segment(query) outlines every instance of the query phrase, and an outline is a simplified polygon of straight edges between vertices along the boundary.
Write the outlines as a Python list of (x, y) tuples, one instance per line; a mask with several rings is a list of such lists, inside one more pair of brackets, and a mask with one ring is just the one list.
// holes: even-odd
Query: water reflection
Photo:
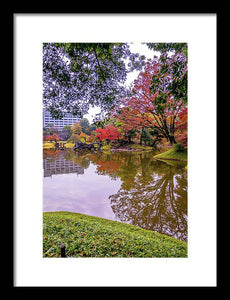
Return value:
[[(106, 198), (106, 205), (109, 204), (109, 208), (113, 213), (114, 217), (108, 213), (110, 219), (115, 219), (147, 229), (152, 230), (169, 235), (182, 240), (187, 240), (187, 173), (184, 168), (186, 164), (158, 161), (153, 158), (154, 153), (129, 153), (131, 152), (102, 153), (65, 151), (60, 154), (55, 153), (51, 154), (44, 153), (45, 167), (48, 159), (53, 159), (55, 164), (61, 155), (63, 160), (73, 165), (73, 172), (81, 172), (82, 176), (89, 176), (84, 170), (94, 166), (94, 172), (91, 172), (91, 180), (88, 189), (93, 189), (97, 183), (98, 178), (102, 176), (110, 178), (111, 180), (104, 180), (103, 187), (100, 188), (100, 198), (104, 189), (107, 193)], [(100, 215), (92, 209), (89, 214), (93, 215), (105, 217), (104, 215)], [(115, 185), (113, 181), (120, 181), (119, 185)], [(99, 201), (95, 192), (93, 197)], [(87, 213), (82, 210), (77, 212)], [(80, 185), (77, 188), (79, 194)], [(88, 206), (86, 211), (91, 210)], [(117, 190), (113, 191), (116, 186)], [(108, 196), (109, 189), (111, 192)], [(85, 208), (87, 203), (84, 203)], [(91, 205), (90, 202), (87, 206)]]
[(72, 161), (68, 160), (65, 159), (64, 156), (58, 156), (55, 160), (51, 158), (47, 158), (43, 160), (44, 177), (53, 176), (51, 175), (57, 174), (66, 174), (71, 173), (84, 174), (84, 168), (77, 164), (74, 164)]
[[(115, 214), (121, 221), (128, 222), (140, 227), (151, 230), (170, 235), (182, 240), (186, 240), (187, 230), (187, 183), (186, 172), (182, 172), (182, 170), (161, 162), (151, 162), (151, 168), (149, 167), (147, 172), (145, 173), (146, 169), (138, 174), (129, 188), (123, 187), (115, 194), (110, 196), (112, 208)], [(150, 171), (152, 167), (152, 171), (150, 174)]]

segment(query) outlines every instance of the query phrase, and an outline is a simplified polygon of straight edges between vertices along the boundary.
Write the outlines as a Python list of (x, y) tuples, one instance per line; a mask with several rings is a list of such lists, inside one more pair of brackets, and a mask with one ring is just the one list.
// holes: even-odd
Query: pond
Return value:
[(58, 150), (43, 150), (43, 157), (44, 180), (43, 185), (43, 211), (67, 211), (80, 213), (128, 223), (143, 228), (165, 234), (186, 241), (187, 239), (187, 172), (185, 168), (186, 163), (181, 162), (169, 161), (165, 162), (154, 159), (154, 152), (93, 152), (66, 150), (62, 151)]

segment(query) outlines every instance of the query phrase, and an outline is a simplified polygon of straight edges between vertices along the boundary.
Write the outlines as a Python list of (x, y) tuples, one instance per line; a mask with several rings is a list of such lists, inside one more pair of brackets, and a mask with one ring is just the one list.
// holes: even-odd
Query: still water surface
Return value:
[(185, 169), (185, 163), (181, 163), (169, 161), (165, 162), (157, 160), (153, 158), (154, 152), (138, 153), (124, 152), (108, 153), (76, 152), (72, 150), (59, 151), (57, 150), (44, 150), (43, 159), (44, 178), (43, 187), (43, 211), (71, 211), (128, 223), (150, 230), (152, 230), (169, 235), (181, 240), (187, 240), (187, 173)]

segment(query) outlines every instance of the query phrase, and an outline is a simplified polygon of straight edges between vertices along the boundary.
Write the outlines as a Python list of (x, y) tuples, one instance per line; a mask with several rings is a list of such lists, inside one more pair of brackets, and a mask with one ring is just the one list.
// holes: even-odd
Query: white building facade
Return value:
[(43, 128), (47, 126), (54, 127), (60, 130), (62, 130), (64, 126), (68, 125), (71, 126), (75, 123), (79, 122), (80, 120), (80, 118), (72, 115), (73, 114), (68, 113), (67, 112), (63, 118), (59, 120), (60, 119), (53, 119), (50, 113), (44, 109), (43, 110)]

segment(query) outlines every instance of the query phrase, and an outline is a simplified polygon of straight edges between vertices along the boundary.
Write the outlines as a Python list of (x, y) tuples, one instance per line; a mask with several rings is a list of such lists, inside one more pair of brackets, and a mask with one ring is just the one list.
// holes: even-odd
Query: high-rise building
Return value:
[(62, 129), (63, 127), (67, 125), (71, 126), (75, 123), (79, 122), (80, 120), (80, 118), (72, 115), (73, 114), (68, 113), (67, 112), (63, 118), (59, 120), (60, 119), (55, 119), (51, 116), (50, 112), (44, 109), (43, 110), (43, 127), (45, 127), (48, 125), (49, 125), (58, 129)]

